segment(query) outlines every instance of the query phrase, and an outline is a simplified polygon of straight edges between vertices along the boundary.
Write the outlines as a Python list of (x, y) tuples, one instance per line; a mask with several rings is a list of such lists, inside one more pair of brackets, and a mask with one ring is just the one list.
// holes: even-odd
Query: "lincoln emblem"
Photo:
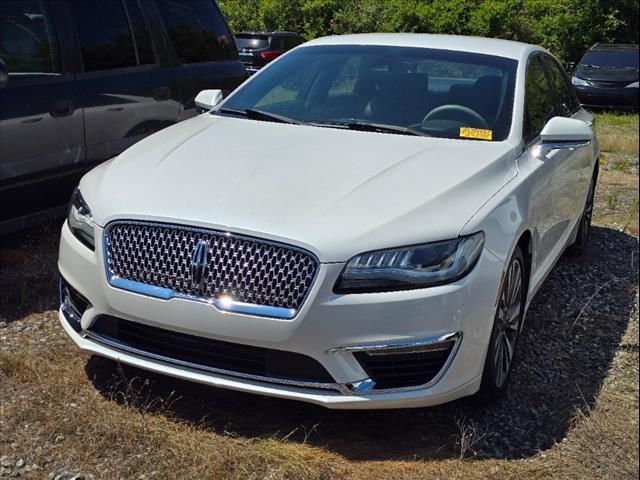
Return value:
[(208, 241), (204, 240), (199, 240), (193, 251), (191, 262), (190, 271), (192, 285), (196, 287), (200, 290), (202, 289), (206, 275), (207, 268), (211, 257), (210, 246)]

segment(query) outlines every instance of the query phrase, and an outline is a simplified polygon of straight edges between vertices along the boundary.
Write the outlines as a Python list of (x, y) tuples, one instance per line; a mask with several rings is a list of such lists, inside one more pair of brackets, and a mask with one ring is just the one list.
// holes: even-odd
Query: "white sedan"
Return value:
[(588, 240), (599, 156), (591, 115), (582, 109), (559, 62), (543, 48), (511, 41), (421, 34), (368, 34), (317, 39), (286, 53), (224, 99), (219, 91), (203, 91), (195, 101), (208, 112), (159, 132), (85, 175), (74, 194), (62, 232), (59, 259), (61, 303), (59, 315), (65, 331), (82, 350), (160, 373), (224, 388), (347, 409), (431, 406), (474, 394), (486, 400), (498, 399), (507, 389), (527, 306), (567, 246), (580, 253)]

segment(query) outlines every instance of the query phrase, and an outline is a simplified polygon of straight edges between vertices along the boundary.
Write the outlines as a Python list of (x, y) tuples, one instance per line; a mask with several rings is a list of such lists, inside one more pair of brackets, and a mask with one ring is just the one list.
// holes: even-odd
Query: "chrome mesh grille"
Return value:
[[(297, 310), (302, 304), (314, 280), (318, 263), (312, 255), (293, 247), (224, 232), (170, 225), (128, 222), (112, 224), (106, 230), (106, 241), (107, 269), (110, 276), (170, 289), (180, 294), (206, 299), (214, 299), (227, 296), (236, 302), (293, 309)], [(190, 271), (194, 249), (200, 241), (206, 241), (210, 248), (210, 259), (207, 264), (202, 283), (194, 284)]]

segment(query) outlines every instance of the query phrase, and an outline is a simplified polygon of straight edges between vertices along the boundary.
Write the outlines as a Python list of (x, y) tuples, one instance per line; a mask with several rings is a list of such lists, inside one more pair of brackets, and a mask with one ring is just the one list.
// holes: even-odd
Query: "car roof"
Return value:
[(604, 44), (598, 43), (594, 45), (588, 50), (593, 51), (616, 51), (638, 50), (639, 46), (636, 44)]
[(235, 36), (240, 35), (264, 35), (268, 36), (279, 35), (291, 35), (300, 36), (294, 32), (284, 31), (273, 31), (269, 32), (265, 31), (240, 31), (242, 32), (237, 32), (236, 31)]
[(529, 54), (534, 51), (548, 52), (540, 47), (524, 43), (506, 40), (467, 36), (432, 34), (410, 33), (372, 33), (368, 34), (356, 34), (324, 37), (309, 41), (299, 48), (307, 48), (320, 45), (369, 45), (414, 47), (461, 51), (500, 56), (515, 59), (527, 58)]

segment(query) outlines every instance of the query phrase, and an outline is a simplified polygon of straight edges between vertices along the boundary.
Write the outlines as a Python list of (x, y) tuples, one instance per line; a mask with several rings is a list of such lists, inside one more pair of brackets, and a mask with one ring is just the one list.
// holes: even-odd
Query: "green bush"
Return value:
[(328, 35), (367, 32), (423, 32), (482, 36), (518, 40), (543, 46), (564, 60), (575, 61), (588, 47), (597, 42), (637, 43), (639, 10), (637, 0), (217, 0), (232, 30), (286, 30), (298, 32), (307, 39)]

